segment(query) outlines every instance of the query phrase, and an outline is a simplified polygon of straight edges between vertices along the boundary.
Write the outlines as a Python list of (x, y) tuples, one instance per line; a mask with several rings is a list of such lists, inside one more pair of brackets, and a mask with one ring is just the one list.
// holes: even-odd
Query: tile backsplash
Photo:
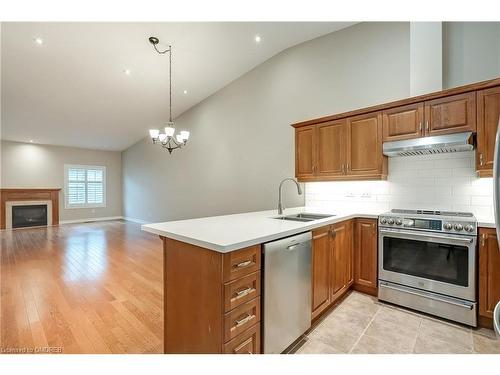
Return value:
[(392, 208), (415, 209), (429, 209), (463, 211), (469, 211), (482, 218), (488, 218), (493, 217), (493, 193), (492, 178), (477, 178), (475, 171), (475, 151), (454, 153), (406, 157), (389, 158), (388, 181), (322, 182), (306, 183), (305, 193), (306, 205), (313, 207), (325, 207), (337, 209), (363, 209), (388, 210)]

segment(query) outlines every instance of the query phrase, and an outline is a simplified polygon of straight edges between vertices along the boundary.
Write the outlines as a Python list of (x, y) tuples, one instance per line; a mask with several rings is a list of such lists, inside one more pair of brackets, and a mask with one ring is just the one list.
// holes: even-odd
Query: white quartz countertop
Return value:
[(491, 228), (495, 228), (495, 221), (493, 217), (483, 216), (477, 216), (476, 214), (476, 218), (478, 222), (478, 227)]
[(377, 218), (382, 211), (352, 212), (329, 210), (305, 207), (285, 209), (283, 216), (301, 212), (331, 214), (336, 216), (309, 222), (300, 222), (273, 219), (278, 216), (277, 210), (273, 210), (218, 216), (176, 221), (148, 224), (142, 225), (142, 230), (223, 253), (229, 252), (246, 247), (271, 241), (307, 231), (327, 225), (358, 217), (365, 218)]

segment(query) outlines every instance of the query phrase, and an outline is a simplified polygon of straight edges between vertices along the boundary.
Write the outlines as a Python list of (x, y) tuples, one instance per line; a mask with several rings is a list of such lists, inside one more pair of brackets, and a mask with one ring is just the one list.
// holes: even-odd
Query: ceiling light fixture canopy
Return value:
[(170, 44), (166, 50), (158, 50), (159, 39), (156, 37), (150, 37), (149, 41), (153, 46), (156, 51), (160, 54), (169, 53), (169, 120), (166, 127), (164, 129), (164, 133), (160, 133), (160, 130), (156, 129), (150, 129), (149, 132), (153, 144), (160, 144), (171, 154), (173, 150), (178, 149), (187, 144), (190, 135), (189, 131), (182, 131), (174, 137), (175, 129), (172, 117), (172, 47)]

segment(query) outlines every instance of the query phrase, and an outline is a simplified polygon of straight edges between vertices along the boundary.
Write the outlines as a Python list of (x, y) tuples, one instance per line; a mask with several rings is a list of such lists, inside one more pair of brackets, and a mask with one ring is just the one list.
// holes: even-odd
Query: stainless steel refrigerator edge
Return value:
[(264, 317), (263, 334), (264, 353), (269, 354), (282, 352), (306, 331), (310, 328), (311, 322), (311, 231), (265, 244), (263, 248), (264, 258), (264, 298), (263, 313)]
[[(500, 174), (500, 119), (499, 117), (499, 123), (497, 129), (494, 156), (493, 181), (494, 211), (496, 232), (497, 234), (497, 239), (500, 239), (500, 180), (499, 182)], [(496, 334), (500, 337), (500, 302), (498, 302), (494, 310), (494, 326)]]

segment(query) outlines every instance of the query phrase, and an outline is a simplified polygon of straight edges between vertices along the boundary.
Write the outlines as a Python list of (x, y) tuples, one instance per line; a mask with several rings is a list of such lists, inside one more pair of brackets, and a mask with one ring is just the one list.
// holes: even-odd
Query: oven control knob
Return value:
[(381, 224), (386, 224), (387, 223), (387, 219), (385, 218), (381, 218), (380, 220)]
[(451, 230), (453, 227), (454, 226), (450, 223), (445, 223), (444, 225), (444, 229), (447, 230)]
[(454, 229), (457, 231), (461, 231), (463, 230), (463, 226), (462, 224), (458, 224), (458, 223), (454, 225)]
[(464, 227), (465, 231), (469, 232), (473, 232), (474, 230), (474, 226), (470, 224), (469, 224)]
[(390, 218), (389, 218), (387, 222), (389, 223), (387, 224), (393, 225), (394, 223), (394, 219)]
[(403, 221), (400, 219), (396, 219), (395, 224), (398, 225), (402, 225)]

